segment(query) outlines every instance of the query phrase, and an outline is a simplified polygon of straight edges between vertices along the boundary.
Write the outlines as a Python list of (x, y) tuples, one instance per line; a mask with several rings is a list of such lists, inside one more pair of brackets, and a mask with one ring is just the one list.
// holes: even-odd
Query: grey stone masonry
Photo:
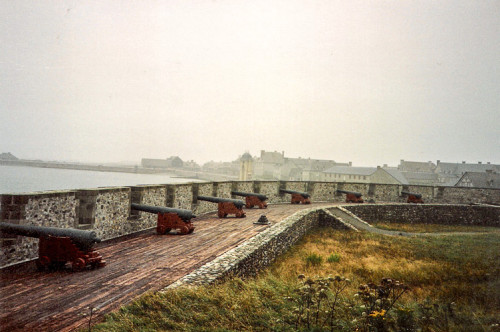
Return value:
[(500, 227), (500, 206), (474, 205), (429, 204), (365, 204), (361, 205), (346, 205), (344, 208), (367, 222), (419, 223), (458, 225), (491, 226), (496, 227)]
[[(137, 186), (26, 193), (20, 194), (0, 194), (0, 220), (13, 223), (75, 228), (93, 230), (104, 240), (129, 234), (153, 227), (156, 221), (156, 216), (144, 213), (131, 213), (130, 208), (131, 202), (191, 210), (197, 215), (217, 210), (217, 204), (196, 200), (196, 195), (231, 197), (230, 190), (261, 193), (268, 197), (268, 203), (289, 203), (291, 198), (289, 194), (279, 194), (279, 188), (309, 192), (312, 201), (345, 202), (345, 195), (335, 195), (335, 190), (340, 189), (361, 192), (367, 203), (371, 199), (377, 202), (405, 202), (406, 198), (400, 194), (404, 190), (423, 194), (424, 203), (471, 204), (487, 204), (500, 205), (500, 190), (488, 188), (467, 188), (406, 185), (332, 182), (278, 181), (228, 181), (216, 182)], [(37, 257), (37, 240), (10, 236), (0, 238), (0, 267)], [(434, 210), (441, 215), (432, 216), (433, 212), (429, 212), (428, 220), (433, 219), (440, 220), (443, 211)], [(470, 212), (464, 212), (466, 217)]]

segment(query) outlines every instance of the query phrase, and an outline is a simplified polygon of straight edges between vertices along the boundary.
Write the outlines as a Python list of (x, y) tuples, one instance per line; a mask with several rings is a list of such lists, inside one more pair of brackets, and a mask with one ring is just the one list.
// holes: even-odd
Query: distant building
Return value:
[(323, 171), (334, 166), (347, 166), (352, 165), (349, 163), (338, 163), (332, 160), (323, 160), (307, 158), (287, 158), (284, 156), (284, 152), (268, 152), (261, 150), (260, 157), (254, 159), (254, 179), (274, 180), (307, 181), (321, 181)]
[(491, 188), (500, 189), (500, 174), (490, 170), (485, 171), (487, 172), (465, 172), (456, 184), (455, 186), (460, 187), (466, 187), (487, 188)]
[(177, 156), (173, 156), (166, 159), (168, 167), (175, 168), (182, 168), (184, 165), (184, 161), (183, 163), (182, 159)]
[(483, 164), (481, 161), (476, 164), (467, 163), (463, 160), (462, 163), (445, 163), (438, 160), (437, 165), (435, 172), (438, 176), (438, 181), (440, 185), (454, 186), (466, 172), (480, 172), (492, 171), (500, 174), (500, 165), (497, 165), (489, 163)]
[(243, 154), (239, 160), (240, 162), (240, 167), (239, 180), (244, 181), (252, 180), (253, 176), (253, 159), (251, 155), (247, 152)]
[(412, 185), (434, 185), (438, 183), (438, 174), (434, 173), (418, 172), (404, 172), (404, 171), (400, 173), (407, 179), (407, 181)]
[(168, 164), (166, 160), (167, 159), (154, 159), (142, 158), (141, 161), (141, 166), (144, 168), (168, 168)]
[(177, 156), (173, 156), (166, 159), (153, 159), (143, 158), (141, 161), (141, 166), (145, 168), (182, 168), (184, 165), (183, 161)]
[(394, 168), (370, 167), (337, 166), (324, 170), (324, 176), (322, 181), (341, 182), (370, 183), (404, 184), (405, 185), (410, 184), (398, 169)]
[(5, 153), (1, 153), (0, 156), (0, 160), (18, 160), (18, 158), (13, 155), (9, 152)]
[(423, 173), (434, 173), (435, 169), (436, 169), (436, 165), (430, 161), (426, 162), (420, 162), (410, 161), (400, 160), (400, 164), (398, 165), (397, 169), (402, 172)]

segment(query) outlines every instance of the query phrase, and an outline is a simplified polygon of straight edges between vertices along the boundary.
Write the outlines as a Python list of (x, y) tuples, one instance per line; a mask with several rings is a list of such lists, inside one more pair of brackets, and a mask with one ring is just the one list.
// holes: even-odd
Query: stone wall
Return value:
[(419, 223), (457, 225), (491, 226), (500, 227), (500, 206), (472, 205), (427, 204), (426, 204), (365, 204), (361, 205), (347, 205), (343, 207), (367, 222)]
[[(22, 225), (29, 225), (51, 227), (77, 227), (78, 221), (77, 211), (79, 202), (77, 199), (74, 191), (61, 191), (63, 192), (40, 193), (36, 193), (13, 195), (2, 195), (1, 199), (2, 205), (1, 221)], [(20, 236), (15, 236), (8, 234), (3, 234), (1, 239), (0, 262), (0, 267), (27, 260), (38, 258), (38, 239)]]
[[(197, 215), (217, 210), (217, 204), (196, 199), (197, 195), (231, 197), (231, 190), (260, 193), (267, 196), (269, 204), (289, 203), (291, 198), (289, 194), (280, 194), (279, 189), (285, 189), (308, 192), (313, 201), (341, 202), (345, 201), (345, 195), (336, 194), (334, 190), (339, 189), (361, 192), (366, 201), (403, 202), (406, 198), (400, 195), (401, 190), (422, 193), (425, 203), (479, 203), (500, 204), (500, 190), (493, 189), (419, 186), (404, 186), (389, 184), (369, 184), (325, 182), (287, 181), (228, 181), (230, 182), (175, 184), (89, 189), (69, 191), (40, 192), (24, 194), (5, 194), (0, 196), (0, 221), (24, 224), (76, 228), (95, 231), (103, 241), (154, 227), (156, 223), (156, 215), (131, 210), (129, 205), (133, 202), (150, 205), (171, 207), (191, 210)], [(4, 235), (0, 240), (0, 267), (37, 257), (37, 240), (9, 235)]]
[(227, 252), (208, 263), (192, 273), (184, 277), (167, 287), (168, 288), (174, 288), (183, 285), (198, 285), (211, 283), (229, 276), (244, 276), (255, 275), (258, 271), (267, 266), (286, 251), (312, 229), (321, 226), (329, 226), (343, 228), (345, 227), (340, 224), (330, 215), (325, 212), (323, 208), (312, 208), (300, 211), (278, 223), (266, 229), (237, 247)]

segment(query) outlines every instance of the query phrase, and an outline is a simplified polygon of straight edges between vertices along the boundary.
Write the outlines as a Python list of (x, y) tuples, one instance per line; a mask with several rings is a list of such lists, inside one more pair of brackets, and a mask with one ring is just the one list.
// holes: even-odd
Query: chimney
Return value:
[(462, 160), (462, 164), (465, 164), (467, 162), (463, 161)]
[(377, 169), (381, 169), (381, 167), (379, 166), (377, 166)]
[(383, 168), (387, 168), (388, 166), (388, 164), (383, 164)]
[(441, 164), (440, 163), (440, 160), (437, 160), (437, 165)]
[(488, 165), (490, 165), (490, 162), (487, 162)]
[(352, 166), (352, 161), (349, 161), (349, 166)]
[(481, 165), (483, 163), (480, 161), (477, 163)]

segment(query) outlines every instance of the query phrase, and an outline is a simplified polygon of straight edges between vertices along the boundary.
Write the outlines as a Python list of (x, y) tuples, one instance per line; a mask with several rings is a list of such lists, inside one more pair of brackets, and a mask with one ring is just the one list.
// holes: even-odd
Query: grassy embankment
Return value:
[[(311, 233), (267, 270), (256, 278), (243, 280), (236, 278), (217, 285), (169, 291), (163, 294), (148, 294), (114, 314), (108, 315), (105, 322), (93, 327), (92, 331), (120, 331), (203, 330), (232, 331), (272, 330), (279, 331), (310, 330), (373, 330), (376, 326), (380, 330), (401, 330), (445, 331), (449, 330), (478, 331), (497, 330), (500, 316), (500, 235), (497, 231), (488, 234), (458, 235), (423, 238), (405, 238), (323, 229)], [(390, 307), (390, 296), (383, 297), (383, 288), (377, 287), (384, 277), (396, 279), (408, 286), (408, 290)], [(424, 231), (446, 231), (450, 228), (434, 225)], [(313, 276), (343, 276), (351, 280), (336, 278), (319, 280)], [(405, 226), (407, 231), (419, 231), (417, 227)], [(360, 293), (359, 286), (373, 282)], [(297, 280), (300, 274), (307, 275), (303, 280)], [(336, 290), (340, 292), (334, 304)]]

